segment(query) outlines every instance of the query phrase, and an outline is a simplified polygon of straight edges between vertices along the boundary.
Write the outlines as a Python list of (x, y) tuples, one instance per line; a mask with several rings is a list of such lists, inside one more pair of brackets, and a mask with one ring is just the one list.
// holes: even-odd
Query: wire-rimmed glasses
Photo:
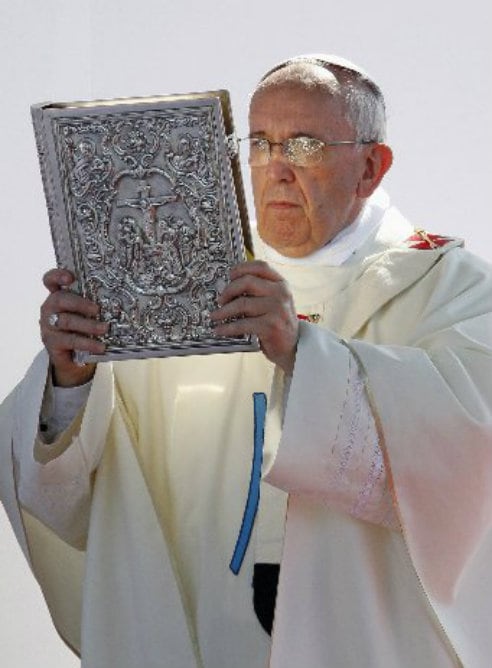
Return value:
[(375, 143), (373, 140), (343, 140), (326, 142), (319, 139), (307, 136), (300, 136), (288, 138), (281, 142), (274, 142), (265, 137), (248, 136), (238, 140), (241, 142), (248, 142), (249, 146), (249, 165), (252, 167), (258, 167), (267, 165), (270, 160), (273, 147), (280, 146), (282, 154), (291, 165), (298, 167), (310, 167), (318, 164), (323, 160), (324, 151), (327, 147), (331, 147), (343, 145), (361, 145)]

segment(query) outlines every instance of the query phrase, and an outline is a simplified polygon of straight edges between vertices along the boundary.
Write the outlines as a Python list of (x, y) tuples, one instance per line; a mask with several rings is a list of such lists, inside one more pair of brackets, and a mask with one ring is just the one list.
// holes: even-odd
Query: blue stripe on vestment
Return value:
[(241, 527), (230, 564), (231, 571), (236, 575), (238, 574), (244, 559), (251, 536), (258, 508), (259, 503), (261, 472), (263, 455), (264, 431), (267, 403), (267, 399), (264, 393), (253, 393), (254, 411), (254, 447), (249, 489)]

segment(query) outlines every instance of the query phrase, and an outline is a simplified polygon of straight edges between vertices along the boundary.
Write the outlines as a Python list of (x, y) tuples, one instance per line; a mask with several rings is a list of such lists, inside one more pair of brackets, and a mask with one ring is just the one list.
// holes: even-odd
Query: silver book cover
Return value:
[(79, 362), (206, 353), (258, 350), (257, 337), (215, 338), (208, 315), (217, 306), (217, 296), (227, 283), (229, 267), (245, 259), (251, 244), (228, 91), (215, 91), (206, 93), (87, 102), (32, 105), (31, 109), (57, 265), (71, 270), (78, 279), (71, 289), (101, 305), (101, 319), (110, 322), (109, 332), (100, 339), (106, 343), (106, 353), (100, 357), (79, 352), (75, 356)]

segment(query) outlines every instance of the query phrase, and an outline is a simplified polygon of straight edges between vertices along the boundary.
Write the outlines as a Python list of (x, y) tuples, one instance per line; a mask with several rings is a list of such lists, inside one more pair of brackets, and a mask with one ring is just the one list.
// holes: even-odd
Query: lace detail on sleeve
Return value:
[(351, 356), (347, 384), (347, 393), (336, 435), (331, 450), (331, 475), (329, 496), (333, 505), (357, 518), (393, 528), (399, 527), (387, 481), (386, 468), (373, 415), (368, 400), (364, 383), (362, 380), (355, 360)]

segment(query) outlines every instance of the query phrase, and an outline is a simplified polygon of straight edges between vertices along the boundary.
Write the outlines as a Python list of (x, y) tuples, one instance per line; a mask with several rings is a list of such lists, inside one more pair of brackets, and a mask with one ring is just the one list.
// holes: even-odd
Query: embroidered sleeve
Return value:
[(399, 525), (393, 506), (385, 464), (373, 415), (355, 357), (337, 337), (325, 331), (323, 335), (310, 325), (303, 327), (293, 378), (288, 379), (278, 371), (273, 385), (265, 433), (264, 472), (265, 480), (291, 494), (307, 495), (318, 499), (332, 508), (362, 520), (399, 530)]
[(352, 354), (349, 358), (349, 374), (347, 379), (346, 398), (335, 437), (331, 446), (330, 487), (329, 495), (332, 505), (356, 518), (394, 528), (398, 527), (387, 482), (386, 469), (375, 423), (369, 403), (365, 386)]

